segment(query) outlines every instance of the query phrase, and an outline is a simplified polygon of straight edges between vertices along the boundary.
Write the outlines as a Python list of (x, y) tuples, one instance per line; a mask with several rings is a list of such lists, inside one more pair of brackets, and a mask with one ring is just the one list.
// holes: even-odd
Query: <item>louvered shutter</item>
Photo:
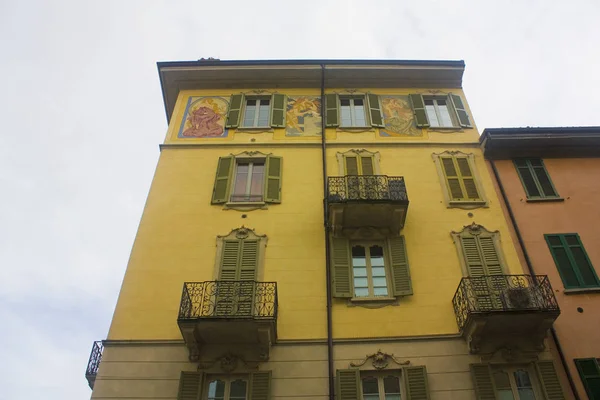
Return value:
[(471, 127), (471, 123), (469, 117), (462, 100), (460, 96), (454, 94), (450, 94), (449, 97), (452, 104), (457, 115), (459, 123), (461, 127)]
[(361, 399), (359, 390), (360, 384), (360, 377), (358, 369), (346, 369), (344, 370), (337, 370), (337, 400), (357, 400)]
[(574, 360), (578, 370), (581, 379), (584, 384), (587, 394), (590, 399), (600, 399), (600, 368), (599, 364), (600, 360), (592, 358), (588, 358), (586, 359), (576, 359)]
[(442, 164), (443, 170), (448, 187), (451, 200), (462, 200), (464, 197), (462, 189), (460, 182), (460, 178), (457, 171), (454, 161), (454, 157), (441, 157), (440, 159)]
[(497, 397), (495, 387), (490, 368), (488, 364), (471, 364), (470, 368), (474, 386), (477, 400), (497, 400)]
[(357, 156), (344, 156), (346, 175), (359, 175), (358, 158)]
[(373, 157), (371, 156), (362, 156), (360, 157), (361, 163), (361, 175), (374, 175), (374, 166)]
[(553, 363), (552, 361), (539, 361), (535, 363), (537, 371), (546, 400), (563, 400), (565, 399), (559, 379)]
[(468, 236), (464, 237), (460, 237), (460, 242), (462, 249), (465, 262), (470, 277), (478, 277), (482, 276), (486, 274), (485, 266), (483, 258), (480, 252), (476, 237), (472, 236)]
[(392, 273), (394, 294), (395, 296), (412, 295), (413, 293), (407, 255), (406, 250), (405, 241), (403, 236), (400, 236), (389, 239), (388, 241), (390, 253), (391, 269)]
[(182, 371), (180, 377), (179, 388), (178, 393), (177, 400), (201, 400), (202, 395), (203, 372), (190, 372)]
[(515, 159), (514, 162), (515, 166), (523, 184), (527, 197), (529, 198), (533, 197), (534, 198), (541, 197), (541, 193), (537, 186), (535, 179), (533, 175), (533, 169), (529, 167), (528, 161), (524, 159)]
[(412, 367), (407, 367), (403, 368), (403, 372), (407, 395), (407, 400), (427, 400), (430, 398), (429, 393), (426, 366), (414, 366)]
[(249, 396), (249, 400), (270, 400), (271, 396), (271, 371), (252, 372), (250, 378)]
[(339, 126), (339, 115), (338, 94), (325, 94), (326, 116), (326, 127), (335, 127)]
[(239, 266), (239, 280), (252, 280), (252, 281), (256, 279), (256, 272), (258, 260), (258, 255), (259, 241), (252, 239), (245, 239), (241, 241), (241, 252)]
[(230, 180), (233, 172), (234, 164), (234, 156), (228, 156), (226, 157), (220, 157), (218, 161), (216, 176), (213, 191), (211, 204), (221, 204), (227, 202), (230, 184)]
[(281, 201), (282, 168), (282, 157), (273, 156), (269, 155), (266, 160), (265, 189), (265, 201), (272, 203), (280, 203)]
[(368, 94), (367, 97), (368, 105), (370, 113), (370, 119), (372, 127), (384, 127), (379, 96), (372, 94)]
[(478, 241), (482, 252), (483, 258), (485, 265), (485, 275), (502, 275), (503, 273), (502, 266), (500, 260), (499, 254), (494, 242), (493, 237), (485, 236), (477, 236)]
[(224, 281), (233, 281), (238, 279), (238, 273), (239, 257), (241, 246), (241, 240), (224, 240), (222, 249), (220, 271), (219, 280)]
[(422, 95), (418, 94), (410, 94), (409, 96), (411, 104), (415, 118), (415, 122), (417, 127), (422, 128), (429, 127), (430, 125), (426, 111), (424, 101)]
[(337, 238), (333, 237), (331, 241), (332, 250), (331, 254), (332, 258), (333, 278), (333, 296), (343, 298), (352, 298), (351, 270), (351, 261), (349, 241), (345, 238)]
[(244, 101), (244, 94), (237, 94), (230, 97), (230, 102), (228, 111), (227, 115), (226, 126), (228, 128), (236, 128), (239, 126), (239, 122)]
[(282, 94), (273, 94), (271, 98), (271, 127), (278, 128), (285, 127), (286, 107), (286, 96)]
[(464, 157), (458, 157), (456, 159), (460, 173), (464, 186), (466, 194), (466, 198), (470, 200), (475, 200), (480, 199), (480, 195), (479, 195), (475, 180), (470, 167), (468, 158)]

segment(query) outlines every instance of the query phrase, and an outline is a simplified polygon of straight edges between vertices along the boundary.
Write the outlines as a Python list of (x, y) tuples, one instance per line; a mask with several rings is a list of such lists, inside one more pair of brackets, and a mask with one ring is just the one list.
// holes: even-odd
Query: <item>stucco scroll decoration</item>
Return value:
[(258, 151), (245, 151), (240, 153), (236, 154), (231, 153), (231, 155), (237, 158), (252, 157), (266, 157), (274, 153), (265, 153)]
[(402, 361), (398, 359), (392, 354), (384, 353), (379, 349), (376, 353), (368, 355), (366, 357), (363, 361), (359, 362), (351, 362), (349, 367), (360, 367), (366, 364), (369, 359), (371, 359), (373, 367), (378, 370), (384, 369), (388, 367), (390, 360), (399, 365), (409, 365), (410, 361), (408, 360)]
[(249, 237), (252, 237), (256, 239), (266, 238), (266, 235), (260, 235), (256, 234), (254, 229), (246, 227), (243, 224), (241, 227), (232, 229), (231, 232), (226, 235), (217, 235), (217, 238), (232, 238), (234, 237), (238, 239), (245, 239)]
[(476, 236), (481, 234), (484, 233), (488, 233), (490, 234), (495, 233), (499, 233), (499, 231), (498, 230), (494, 231), (490, 231), (485, 228), (485, 227), (474, 222), (472, 224), (463, 226), (463, 229), (459, 232), (452, 231), (452, 234), (459, 234), (463, 232)]
[(199, 363), (197, 370), (206, 370), (218, 365), (223, 372), (230, 373), (237, 369), (240, 365), (244, 367), (244, 369), (253, 369), (257, 368), (257, 364), (248, 362), (241, 357), (232, 353), (226, 353), (221, 356), (213, 360)]

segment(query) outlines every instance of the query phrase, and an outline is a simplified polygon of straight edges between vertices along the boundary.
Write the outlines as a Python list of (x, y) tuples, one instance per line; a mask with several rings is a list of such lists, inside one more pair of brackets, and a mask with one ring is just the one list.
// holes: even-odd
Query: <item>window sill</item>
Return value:
[(398, 305), (398, 299), (395, 297), (371, 297), (367, 298), (351, 298), (347, 301), (349, 306), (360, 306), (368, 308), (379, 308), (384, 307), (390, 305)]
[(267, 132), (274, 132), (273, 128), (269, 126), (265, 127), (240, 127), (236, 128), (236, 131), (239, 132), (258, 133)]
[(552, 197), (550, 198), (530, 198), (526, 199), (526, 202), (530, 203), (543, 202), (563, 202), (565, 199), (561, 197)]
[(268, 207), (265, 202), (229, 202), (224, 205), (223, 209), (230, 209), (242, 211), (249, 211), (259, 209), (267, 209)]
[(373, 127), (369, 126), (359, 127), (345, 126), (341, 126), (336, 129), (337, 132), (349, 132), (354, 133), (371, 132), (375, 132), (375, 128), (374, 130)]
[(434, 127), (430, 126), (425, 129), (427, 129), (433, 131), (439, 130), (440, 131), (463, 131), (465, 128), (459, 126), (445, 127)]
[(568, 289), (564, 289), (563, 293), (567, 295), (580, 294), (596, 293), (600, 293), (600, 287), (589, 287), (591, 288), (586, 288)]
[(488, 207), (488, 202), (486, 201), (449, 201), (447, 206), (449, 207), (447, 208), (456, 208), (471, 209), (484, 207)]

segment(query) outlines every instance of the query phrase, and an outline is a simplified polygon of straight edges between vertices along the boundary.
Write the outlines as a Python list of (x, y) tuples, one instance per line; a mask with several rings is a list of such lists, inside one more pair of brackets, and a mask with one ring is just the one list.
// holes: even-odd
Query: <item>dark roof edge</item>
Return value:
[(266, 66), (271, 65), (275, 66), (279, 65), (283, 66), (294, 65), (381, 65), (412, 66), (452, 67), (465, 68), (464, 60), (387, 60), (375, 59), (371, 60), (363, 59), (358, 60), (344, 59), (308, 59), (304, 60), (300, 59), (294, 60), (208, 60), (186, 61), (165, 61), (157, 62), (157, 66), (160, 72), (161, 68), (178, 67), (211, 66)]
[(600, 126), (575, 126), (571, 127), (531, 127), (509, 128), (485, 128), (482, 135), (499, 134), (542, 134), (565, 133), (600, 133)]

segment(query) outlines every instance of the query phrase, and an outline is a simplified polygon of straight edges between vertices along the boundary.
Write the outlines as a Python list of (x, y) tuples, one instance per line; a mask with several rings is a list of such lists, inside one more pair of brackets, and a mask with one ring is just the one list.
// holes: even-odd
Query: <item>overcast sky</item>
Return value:
[(83, 376), (93, 340), (105, 339), (125, 268), (167, 126), (155, 62), (208, 57), (227, 59), (349, 58), (466, 60), (464, 88), (479, 130), (487, 127), (600, 125), (600, 1), (551, 2), (547, 1), (412, 1), (331, 1), (323, 0), (298, 2), (274, 1), (50, 1), (0, 0), (0, 127), (0, 359), (0, 400), (64, 400), (87, 399), (91, 393)]

